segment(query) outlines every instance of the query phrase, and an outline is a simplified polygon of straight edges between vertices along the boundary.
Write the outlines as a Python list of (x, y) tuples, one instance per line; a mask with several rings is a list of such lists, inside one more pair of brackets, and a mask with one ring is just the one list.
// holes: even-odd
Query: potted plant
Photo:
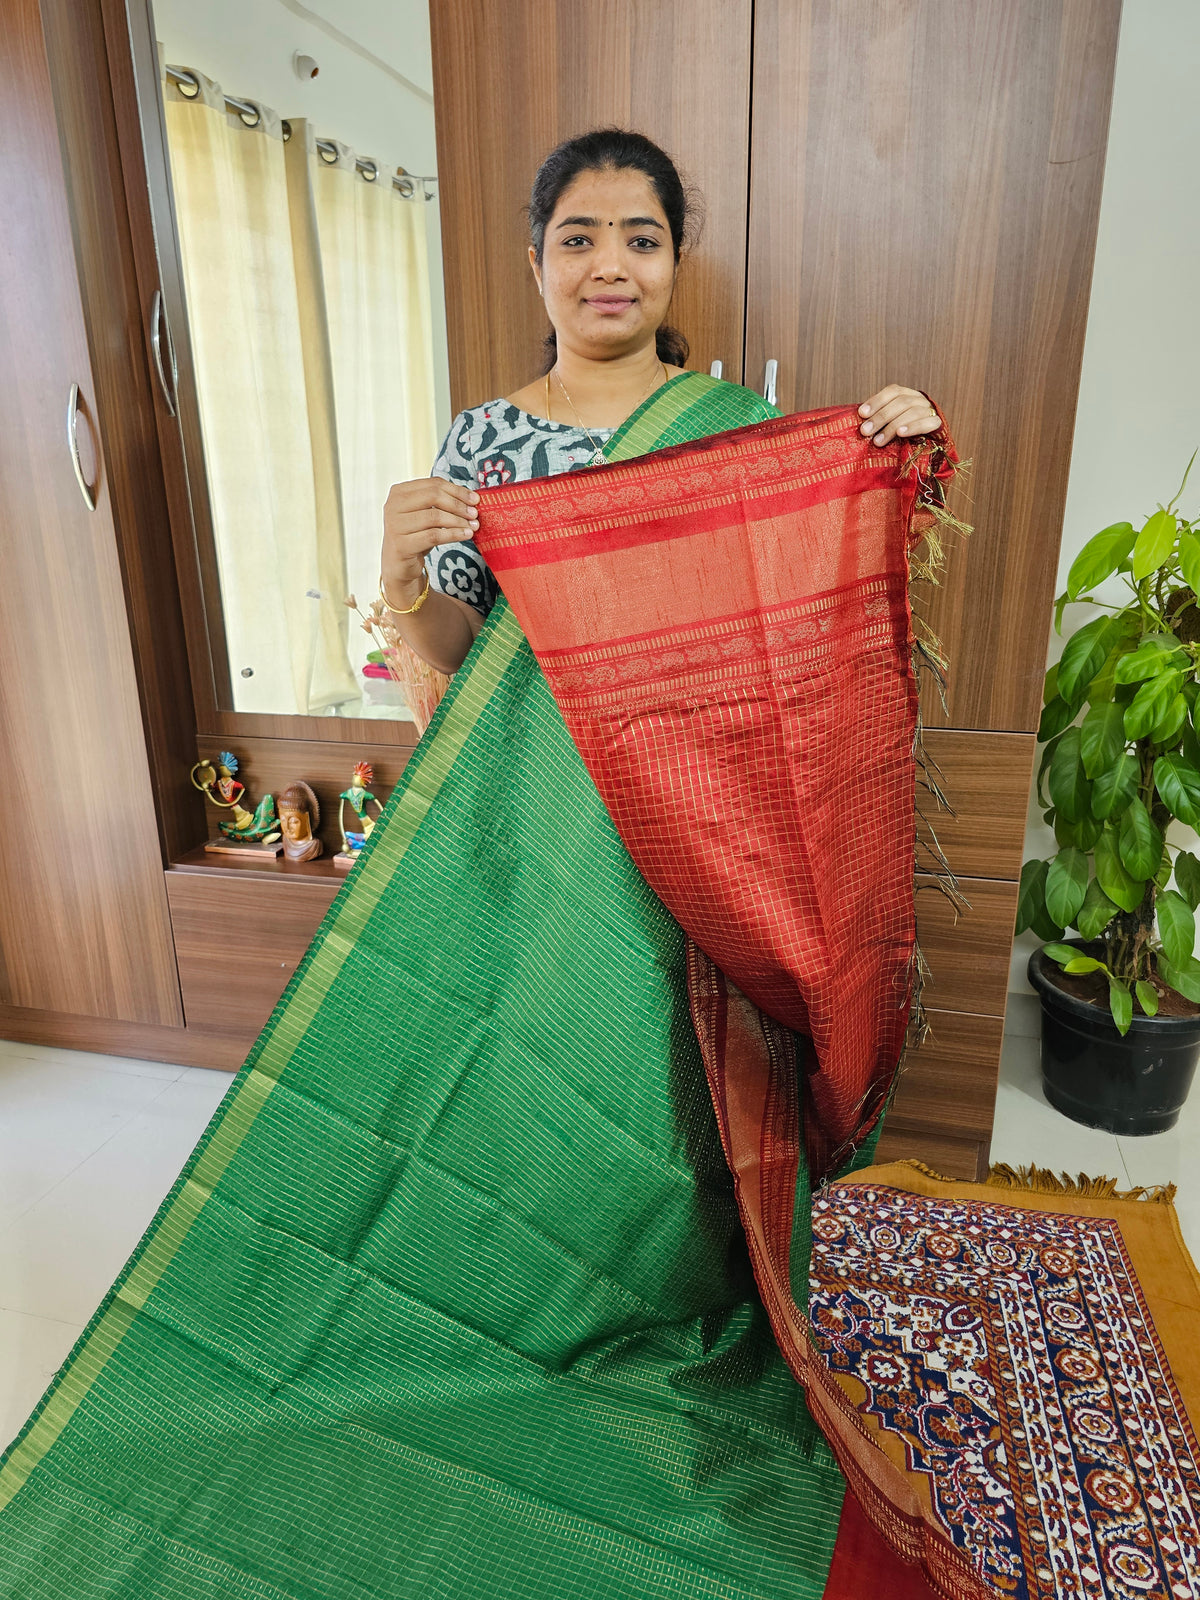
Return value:
[[(1036, 790), (1059, 847), (1052, 859), (1026, 861), (1020, 881), (1017, 933), (1029, 928), (1048, 942), (1029, 961), (1029, 976), (1042, 1001), (1042, 1070), (1047, 1100), (1072, 1119), (1120, 1134), (1154, 1134), (1175, 1125), (1200, 1055), (1200, 962), (1194, 957), (1195, 913), (1200, 903), (1200, 858), (1166, 839), (1171, 822), (1200, 827), (1200, 531), (1176, 512), (1180, 494), (1136, 528), (1120, 521), (1091, 538), (1074, 561), (1054, 611), (1060, 633), (1065, 606), (1086, 603), (1096, 614), (1071, 636), (1047, 677), (1038, 739), (1042, 747)], [(1092, 591), (1117, 574), (1130, 592), (1122, 605), (1098, 599)], [(1080, 937), (1063, 942), (1069, 928)]]

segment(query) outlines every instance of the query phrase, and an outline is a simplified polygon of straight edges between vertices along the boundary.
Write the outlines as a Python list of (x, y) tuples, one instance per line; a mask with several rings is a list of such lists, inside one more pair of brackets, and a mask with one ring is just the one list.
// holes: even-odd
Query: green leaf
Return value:
[(1137, 881), (1128, 872), (1120, 858), (1115, 832), (1110, 829), (1105, 831), (1097, 841), (1094, 852), (1097, 878), (1105, 894), (1122, 910), (1131, 912), (1135, 910), (1141, 902), (1145, 886), (1143, 881)]
[(1176, 531), (1176, 520), (1174, 514), (1160, 509), (1151, 516), (1136, 537), (1132, 551), (1132, 573), (1135, 581), (1140, 581), (1160, 567), (1168, 557), (1174, 543)]
[(1044, 890), (1046, 909), (1055, 922), (1065, 927), (1073, 925), (1075, 917), (1082, 905), (1086, 891), (1089, 874), (1087, 857), (1079, 848), (1066, 847), (1049, 863)]
[(1169, 706), (1178, 693), (1182, 682), (1182, 673), (1176, 669), (1170, 669), (1146, 681), (1139, 689), (1124, 713), (1124, 726), (1127, 739), (1136, 740), (1147, 735), (1164, 717)]
[(1125, 747), (1123, 708), (1111, 701), (1105, 701), (1098, 704), (1093, 704), (1083, 719), (1080, 730), (1080, 750), (1085, 772), (1088, 778), (1093, 779), (1110, 766)]
[(1081, 593), (1094, 587), (1114, 572), (1133, 549), (1136, 537), (1131, 523), (1123, 522), (1110, 526), (1091, 538), (1084, 546), (1073, 562), (1068, 575), (1066, 597), (1073, 600)]
[(1078, 712), (1078, 706), (1068, 705), (1060, 696), (1056, 696), (1043, 707), (1037, 732), (1038, 740), (1047, 741), (1063, 731), (1073, 722)]
[(1157, 896), (1156, 907), (1159, 932), (1164, 952), (1171, 965), (1177, 969), (1182, 969), (1193, 956), (1195, 940), (1195, 919), (1192, 909), (1178, 892), (1168, 890)]
[(1200, 771), (1176, 752), (1158, 756), (1154, 764), (1154, 782), (1159, 794), (1173, 816), (1191, 827), (1196, 827), (1200, 820)]
[(1145, 1015), (1153, 1017), (1157, 1014), (1159, 1002), (1157, 992), (1150, 983), (1138, 980), (1135, 985), (1135, 989), (1138, 1001)]
[(1156, 974), (1172, 989), (1194, 1003), (1200, 1004), (1200, 962), (1193, 957), (1180, 967), (1175, 967), (1161, 952), (1156, 958)]
[(1067, 945), (1054, 943), (1044, 945), (1042, 949), (1043, 955), (1062, 964), (1075, 959), (1079, 953), (1075, 947)]
[(1049, 798), (1043, 791), (1043, 780), (1048, 771), (1061, 736), (1057, 735), (1045, 744), (1039, 764), (1036, 787), (1039, 803), (1049, 805)]
[(1073, 847), (1086, 852), (1092, 849), (1103, 828), (1103, 824), (1095, 819), (1089, 814), (1081, 818), (1076, 822), (1072, 822), (1058, 815), (1056, 811), (1052, 810), (1045, 814), (1053, 827), (1057, 844), (1060, 848)]
[(1018, 936), (1032, 927), (1037, 916), (1045, 911), (1044, 890), (1048, 864), (1042, 860), (1030, 860), (1023, 863), (1019, 885), (1015, 931)]
[(1169, 746), (1175, 743), (1187, 718), (1188, 711), (1187, 702), (1182, 694), (1177, 694), (1167, 708), (1162, 719), (1151, 728), (1150, 737), (1152, 743)]
[(1128, 1032), (1132, 1019), (1132, 997), (1128, 986), (1110, 975), (1109, 980), (1109, 988), (1110, 1010), (1119, 1033), (1123, 1036)]
[(1134, 797), (1121, 819), (1119, 834), (1119, 851), (1122, 862), (1134, 879), (1148, 879), (1158, 871), (1162, 861), (1164, 840), (1162, 832), (1152, 820), (1149, 813), (1140, 798)]
[(1172, 864), (1169, 850), (1164, 842), (1164, 846), (1159, 867), (1154, 876), (1154, 882), (1158, 890), (1165, 889), (1172, 875)]
[(1103, 962), (1090, 957), (1076, 955), (1071, 961), (1065, 964), (1063, 970), (1067, 973), (1073, 975), (1080, 975), (1099, 970), (1107, 970)]
[(1194, 593), (1200, 595), (1200, 538), (1193, 532), (1189, 530), (1181, 533), (1179, 539), (1179, 560), (1182, 573), (1185, 580)]
[(1080, 728), (1072, 727), (1063, 731), (1056, 748), (1049, 772), (1049, 787), (1051, 799), (1057, 811), (1069, 821), (1076, 821), (1089, 810), (1091, 790), (1084, 770), (1080, 753)]
[(1058, 673), (1057, 662), (1047, 669), (1044, 680), (1043, 705), (1047, 704), (1057, 696), (1057, 677)]
[(1110, 640), (1110, 650), (1105, 662), (1089, 683), (1085, 696), (1092, 704), (1114, 698), (1116, 680), (1115, 676), (1118, 665), (1130, 652), (1129, 645), (1138, 637), (1139, 627), (1136, 615), (1125, 613), (1113, 617), (1114, 635)]
[(1016, 932), (1020, 933), (1030, 929), (1042, 940), (1056, 940), (1061, 938), (1064, 930), (1052, 921), (1045, 907), (1044, 888), (1048, 864), (1044, 861), (1031, 861), (1025, 863), (1022, 869), (1018, 898)]
[[(1192, 766), (1200, 770), (1200, 741), (1195, 732), (1193, 722), (1194, 708), (1191, 715), (1180, 730), (1181, 750), (1184, 757)], [(1188, 698), (1187, 691), (1192, 685), (1185, 683), (1184, 688), (1184, 698)]]
[(1083, 905), (1076, 918), (1075, 925), (1086, 940), (1097, 939), (1119, 909), (1104, 893), (1097, 879), (1093, 879), (1088, 888)]
[(1114, 670), (1114, 681), (1123, 684), (1139, 682), (1157, 675), (1171, 667), (1179, 667), (1187, 662), (1186, 654), (1179, 649), (1177, 641), (1172, 637), (1161, 635), (1151, 635), (1141, 643), (1137, 649), (1121, 656)]
[(1069, 704), (1078, 704), (1088, 683), (1104, 664), (1115, 637), (1115, 620), (1101, 615), (1079, 629), (1067, 640), (1058, 664), (1057, 686), (1059, 695)]
[(1107, 819), (1122, 812), (1136, 793), (1140, 769), (1138, 760), (1131, 752), (1125, 751), (1117, 759), (1115, 763), (1097, 778), (1093, 787), (1091, 806), (1093, 817)]
[(1193, 853), (1181, 849), (1176, 856), (1174, 864), (1174, 874), (1177, 887), (1194, 912), (1200, 906), (1200, 861)]

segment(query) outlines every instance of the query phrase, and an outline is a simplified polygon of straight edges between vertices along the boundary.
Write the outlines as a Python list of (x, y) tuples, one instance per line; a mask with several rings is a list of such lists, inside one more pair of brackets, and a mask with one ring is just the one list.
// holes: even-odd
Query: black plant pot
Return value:
[(1121, 1135), (1151, 1135), (1174, 1127), (1188, 1093), (1200, 1053), (1200, 1017), (1147, 1017), (1135, 1013), (1128, 1034), (1120, 1036), (1108, 1010), (1062, 991), (1047, 975), (1058, 967), (1038, 949), (1030, 958), (1027, 975), (1042, 999), (1041, 1066), (1046, 1099), (1073, 1121)]

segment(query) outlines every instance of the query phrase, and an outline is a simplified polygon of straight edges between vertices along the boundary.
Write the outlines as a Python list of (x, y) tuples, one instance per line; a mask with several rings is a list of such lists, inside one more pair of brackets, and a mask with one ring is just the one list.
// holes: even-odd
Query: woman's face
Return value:
[(595, 360), (621, 355), (652, 343), (657, 329), (665, 321), (675, 281), (676, 267), (668, 221), (650, 181), (637, 170), (583, 172), (561, 195), (545, 231), (541, 267), (530, 249), (530, 260), (560, 345)]

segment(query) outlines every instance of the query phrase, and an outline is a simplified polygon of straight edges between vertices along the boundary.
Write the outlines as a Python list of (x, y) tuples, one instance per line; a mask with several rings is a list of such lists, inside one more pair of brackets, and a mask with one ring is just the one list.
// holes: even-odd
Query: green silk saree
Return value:
[[(0, 1596), (76, 1600), (343, 1599), (560, 1600), (816, 1600), (825, 1590), (844, 1482), (778, 1349), (756, 1287), (687, 1002), (683, 933), (632, 864), (510, 608), (502, 601), (489, 619), (294, 978), (152, 1226), (0, 1468)], [(690, 376), (668, 385), (635, 413), (608, 445), (618, 460), (773, 415), (747, 390)]]

